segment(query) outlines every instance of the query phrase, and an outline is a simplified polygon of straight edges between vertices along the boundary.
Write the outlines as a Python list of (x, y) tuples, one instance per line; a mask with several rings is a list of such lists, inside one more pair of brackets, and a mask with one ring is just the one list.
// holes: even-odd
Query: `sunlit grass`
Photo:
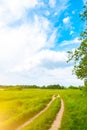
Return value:
[(60, 104), (60, 99), (57, 98), (45, 112), (36, 119), (29, 125), (22, 129), (23, 130), (48, 130), (51, 126), (51, 125), (55, 118), (57, 113), (59, 110), (61, 105)]
[(46, 92), (39, 90), (35, 90), (31, 89), (31, 90), (13, 91), (4, 91), (0, 92), (1, 93), (0, 98), (0, 129), (1, 129), (5, 130), (3, 129), (9, 130), (11, 128), (13, 129), (20, 125), (27, 120), (32, 117), (44, 108), (49, 101), (51, 100), (52, 96), (52, 94), (47, 92), (46, 90)]
[(63, 99), (64, 99), (65, 107), (64, 115), (62, 121), (61, 129), (59, 130), (87, 130), (87, 95), (83, 95), (85, 94), (81, 91), (79, 90), (66, 90), (64, 91), (60, 91), (60, 93)]
[[(61, 128), (60, 130), (87, 130), (87, 95), (85, 94), (80, 90), (68, 90), (70, 89), (62, 90), (56, 90), (32, 89), (26, 89), (24, 90), (18, 91), (20, 90), (4, 90), (0, 91), (0, 130), (13, 130), (28, 120), (33, 117), (43, 109), (46, 107), (47, 103), (51, 100), (53, 94), (57, 96), (60, 92), (61, 97), (63, 98), (65, 107), (64, 114), (62, 121)], [(40, 124), (39, 118), (38, 119), (36, 122)], [(46, 117), (43, 115), (42, 119), (44, 119)], [(41, 121), (44, 123), (41, 123), (41, 124), (45, 123), (44, 124), (47, 122)], [(55, 109), (52, 110), (56, 111)], [(49, 114), (48, 119), (50, 116)], [(48, 124), (50, 124), (49, 122)], [(43, 129), (45, 130), (45, 128)], [(42, 128), (41, 130), (43, 130)]]

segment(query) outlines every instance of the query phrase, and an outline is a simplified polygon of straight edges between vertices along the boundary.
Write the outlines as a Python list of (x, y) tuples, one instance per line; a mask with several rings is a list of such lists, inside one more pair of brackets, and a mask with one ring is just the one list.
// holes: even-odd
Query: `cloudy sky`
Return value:
[(31, 84), (42, 85), (55, 84), (59, 84), (67, 86), (71, 85), (80, 85), (84, 82), (79, 80), (78, 80), (75, 75), (72, 75), (73, 62), (72, 64), (72, 62), (68, 64), (66, 63), (67, 59), (67, 51), (69, 50), (73, 50), (79, 46), (80, 42), (78, 39), (79, 35), (83, 28), (83, 24), (79, 17), (79, 14), (82, 10), (83, 4), (85, 0), (34, 0), (0, 0), (0, 84), (6, 85), (13, 84), (11, 85), (20, 84)]

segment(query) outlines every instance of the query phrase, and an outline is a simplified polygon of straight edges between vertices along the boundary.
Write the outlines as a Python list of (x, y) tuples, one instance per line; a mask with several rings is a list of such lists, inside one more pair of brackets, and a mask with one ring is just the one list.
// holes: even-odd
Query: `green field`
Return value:
[(59, 111), (60, 107), (60, 100), (57, 98), (45, 112), (31, 123), (31, 124), (21, 130), (48, 130), (50, 127), (52, 123), (55, 118), (57, 112)]
[(61, 91), (60, 94), (61, 95), (63, 99), (65, 104), (65, 108), (64, 115), (62, 121), (62, 125), (60, 130), (87, 130), (87, 93), (85, 94), (80, 90), (67, 90), (69, 91), (65, 90), (67, 91)]
[[(78, 89), (76, 90), (70, 89), (72, 90), (67, 89), (63, 90), (59, 90), (33, 89), (25, 89), (19, 90), (13, 89), (15, 90), (6, 89), (8, 90), (0, 90), (0, 130), (14, 130), (19, 126), (25, 122), (33, 117), (42, 110), (43, 110), (52, 98), (53, 95), (57, 96), (59, 93), (64, 101), (65, 108), (61, 126), (61, 129), (59, 130), (87, 130), (87, 95), (84, 95), (82, 91)], [(61, 100), (57, 99), (53, 101), (53, 102), (50, 106), (48, 110), (47, 110), (30, 124), (22, 130), (48, 130), (48, 127), (49, 129), (51, 125), (53, 120), (54, 120), (57, 113), (60, 107), (60, 101)]]

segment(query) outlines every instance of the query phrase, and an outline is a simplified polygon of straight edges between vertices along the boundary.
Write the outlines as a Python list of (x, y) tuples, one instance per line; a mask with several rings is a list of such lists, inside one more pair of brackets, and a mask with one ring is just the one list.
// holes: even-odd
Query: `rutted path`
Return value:
[[(64, 110), (64, 103), (62, 99), (61, 100), (61, 106), (60, 110), (57, 115), (56, 118), (53, 123), (50, 129), (48, 130), (58, 130), (61, 126), (61, 122)], [(58, 97), (59, 97), (59, 96), (58, 95)]]
[(38, 117), (48, 109), (51, 104), (55, 99), (56, 98), (53, 94), (52, 100), (47, 104), (46, 108), (39, 112), (38, 114), (27, 121), (16, 129), (16, 130), (20, 130), (29, 124), (35, 119)]

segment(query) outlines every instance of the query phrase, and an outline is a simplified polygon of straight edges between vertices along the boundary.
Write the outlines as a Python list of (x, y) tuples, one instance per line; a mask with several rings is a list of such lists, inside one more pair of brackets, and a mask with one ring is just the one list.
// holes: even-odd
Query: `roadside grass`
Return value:
[(65, 108), (63, 117), (61, 126), (60, 130), (87, 130), (87, 95), (85, 95), (81, 92), (83, 91), (77, 90), (62, 90), (64, 91), (60, 91), (60, 94), (63, 99), (65, 104)]
[(14, 91), (8, 90), (4, 91), (0, 91), (0, 130), (11, 130), (9, 129), (13, 130), (20, 125), (32, 117), (36, 115), (40, 111), (46, 107), (47, 103), (51, 100), (52, 96), (52, 92), (44, 91), (43, 89), (43, 91), (39, 89), (38, 90), (34, 89), (26, 89), (28, 90), (16, 91), (18, 90)]
[(42, 114), (31, 123), (22, 129), (23, 130), (48, 130), (51, 126), (51, 125), (55, 118), (57, 113), (58, 113), (59, 110), (61, 106), (61, 102), (59, 98), (56, 98), (52, 103), (48, 109)]

